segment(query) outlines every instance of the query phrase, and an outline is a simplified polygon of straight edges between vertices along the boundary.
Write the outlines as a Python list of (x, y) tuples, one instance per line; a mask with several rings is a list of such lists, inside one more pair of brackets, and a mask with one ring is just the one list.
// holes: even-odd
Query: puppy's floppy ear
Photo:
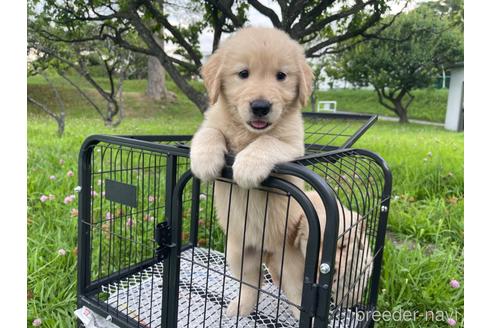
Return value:
[(299, 77), (298, 94), (299, 100), (302, 106), (306, 106), (312, 91), (312, 85), (314, 76), (312, 70), (305, 59), (303, 55), (299, 60)]
[(221, 81), (220, 74), (221, 76), (222, 56), (222, 52), (218, 48), (209, 58), (206, 63), (202, 66), (201, 70), (201, 74), (206, 88), (209, 96), (210, 106), (216, 103), (218, 99), (220, 92), (221, 85)]

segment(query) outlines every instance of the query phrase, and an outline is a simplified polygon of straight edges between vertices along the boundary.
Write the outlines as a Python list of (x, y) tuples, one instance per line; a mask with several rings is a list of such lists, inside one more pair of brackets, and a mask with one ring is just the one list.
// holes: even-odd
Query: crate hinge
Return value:
[(171, 236), (171, 227), (168, 221), (163, 221), (165, 222), (160, 223), (156, 226), (155, 233), (155, 242), (157, 243), (158, 247), (156, 250), (157, 259), (160, 261), (167, 259), (169, 256), (172, 248), (176, 247), (176, 243), (172, 243)]

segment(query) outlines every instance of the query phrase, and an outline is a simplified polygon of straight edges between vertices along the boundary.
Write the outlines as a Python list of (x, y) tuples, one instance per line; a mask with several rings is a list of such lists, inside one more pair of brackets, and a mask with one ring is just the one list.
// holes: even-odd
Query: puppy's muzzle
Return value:
[(267, 101), (262, 99), (258, 99), (251, 102), (250, 105), (252, 113), (257, 117), (260, 118), (265, 116), (270, 112), (272, 104), (271, 103)]

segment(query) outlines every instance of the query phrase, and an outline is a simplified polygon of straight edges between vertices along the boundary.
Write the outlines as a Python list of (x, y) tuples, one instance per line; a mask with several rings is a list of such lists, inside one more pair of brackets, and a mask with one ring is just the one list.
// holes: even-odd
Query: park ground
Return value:
[[(356, 147), (371, 149), (386, 159), (393, 173), (393, 192), (384, 257), (384, 264), (378, 302), (379, 309), (391, 311), (408, 310), (423, 313), (427, 311), (444, 311), (461, 325), (463, 318), (463, 289), (464, 177), (464, 133), (452, 133), (437, 127), (410, 124), (406, 125), (390, 122), (378, 122), (357, 142)], [(55, 80), (65, 102), (67, 117), (65, 136), (59, 138), (56, 134), (56, 124), (34, 107), (28, 106), (28, 211), (27, 215), (28, 235), (28, 327), (36, 317), (42, 319), (42, 327), (76, 327), (73, 312), (76, 306), (77, 219), (73, 210), (77, 207), (76, 200), (65, 205), (64, 200), (77, 186), (77, 161), (78, 151), (84, 139), (92, 134), (193, 134), (203, 117), (192, 104), (170, 84), (169, 89), (177, 93), (177, 102), (168, 105), (148, 101), (144, 95), (145, 81), (127, 81), (125, 85), (125, 118), (118, 128), (105, 127), (103, 123), (74, 90), (63, 86), (61, 81)], [(366, 90), (338, 90), (320, 94), (320, 99), (337, 100), (339, 109), (390, 115), (389, 111), (379, 106), (374, 92)], [(410, 111), (411, 118), (443, 122), (447, 93), (442, 90), (418, 90)], [(55, 106), (56, 102), (49, 87), (39, 77), (28, 79), (28, 93), (37, 99)], [(446, 322), (427, 321), (421, 318), (414, 322), (380, 322), (378, 327), (448, 327)], [(461, 283), (460, 288), (452, 288), (449, 283), (453, 278)], [(41, 202), (41, 195), (53, 195), (53, 199)]]

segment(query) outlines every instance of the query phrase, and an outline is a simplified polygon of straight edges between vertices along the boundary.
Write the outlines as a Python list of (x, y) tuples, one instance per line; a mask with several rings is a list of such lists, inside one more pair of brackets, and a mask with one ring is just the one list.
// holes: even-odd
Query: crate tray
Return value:
[[(178, 327), (267, 327), (290, 328), (298, 327), (298, 323), (287, 304), (267, 294), (279, 295), (277, 286), (272, 283), (269, 273), (265, 269), (265, 280), (259, 302), (258, 310), (246, 317), (230, 318), (225, 315), (227, 305), (238, 293), (239, 283), (231, 278), (227, 278), (230, 274), (228, 267), (226, 269), (225, 287), (222, 288), (224, 277), (224, 255), (219, 252), (202, 248), (185, 250), (181, 255), (181, 264), (179, 298)], [(106, 304), (116, 309), (123, 315), (140, 323), (141, 327), (155, 328), (161, 326), (162, 275), (163, 269), (161, 262), (125, 279), (102, 287), (102, 291), (109, 294)], [(357, 327), (356, 313), (348, 309), (338, 310), (333, 322), (329, 327)], [(280, 299), (286, 300), (281, 293)], [(219, 301), (224, 298), (224, 302)]]

